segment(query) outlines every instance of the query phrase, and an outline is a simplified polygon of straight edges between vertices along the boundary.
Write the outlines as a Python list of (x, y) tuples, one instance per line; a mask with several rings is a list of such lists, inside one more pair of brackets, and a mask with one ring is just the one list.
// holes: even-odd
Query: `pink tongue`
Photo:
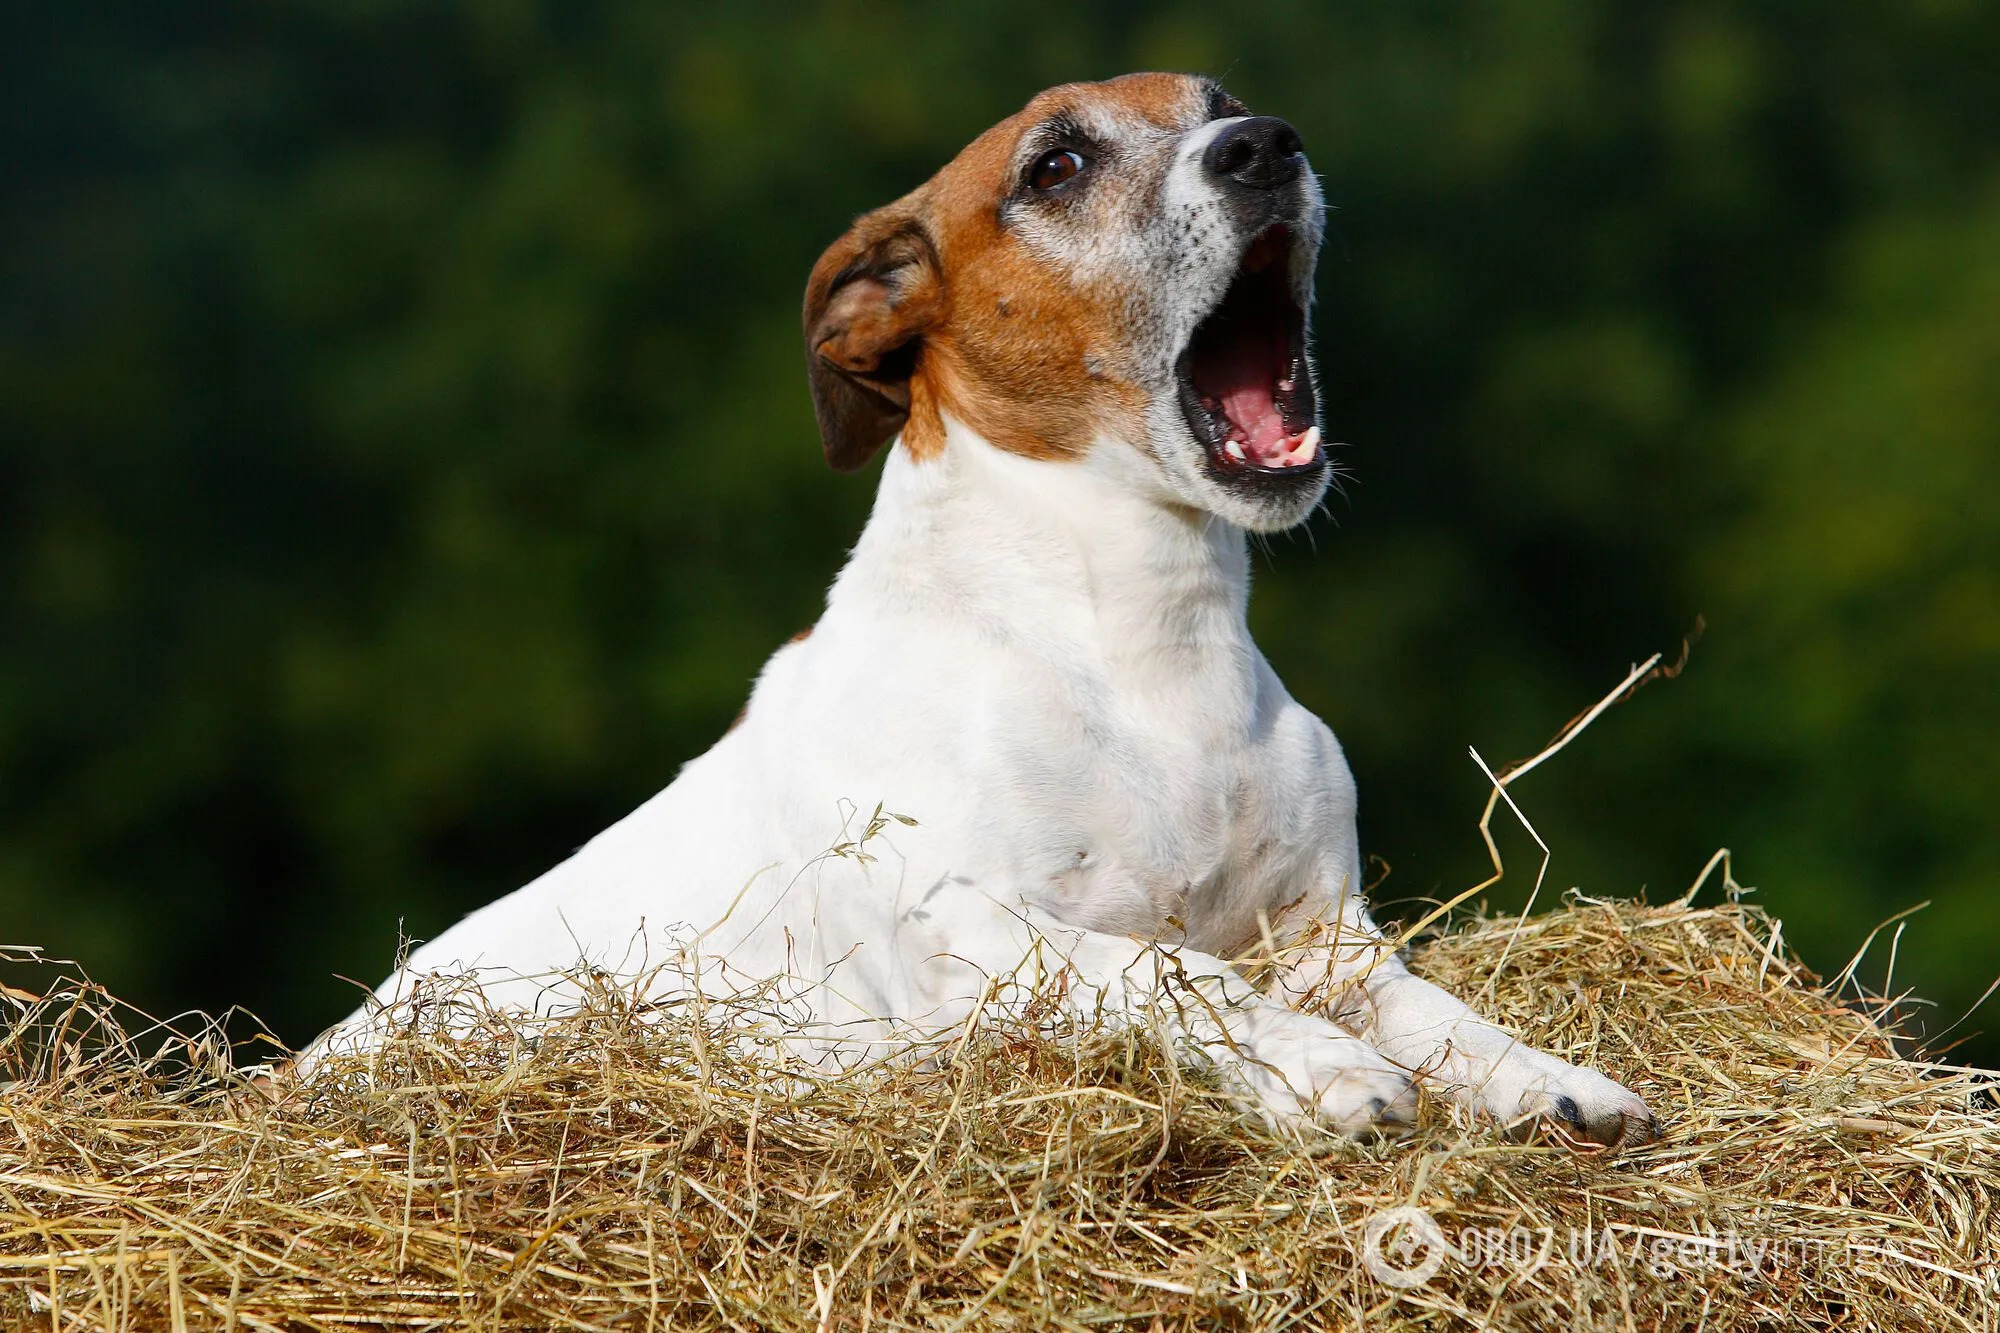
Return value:
[(1280, 466), (1292, 443), (1273, 395), (1273, 385), (1284, 364), (1282, 345), (1268, 338), (1240, 337), (1231, 344), (1226, 355), (1206, 368), (1198, 389), (1215, 397), (1231, 424), (1230, 435), (1240, 439), (1250, 460), (1264, 466)]
[(1280, 466), (1291, 447), (1291, 441), (1268, 384), (1260, 385), (1250, 384), (1226, 390), (1219, 401), (1230, 422), (1242, 428), (1244, 449), (1252, 461), (1265, 466)]

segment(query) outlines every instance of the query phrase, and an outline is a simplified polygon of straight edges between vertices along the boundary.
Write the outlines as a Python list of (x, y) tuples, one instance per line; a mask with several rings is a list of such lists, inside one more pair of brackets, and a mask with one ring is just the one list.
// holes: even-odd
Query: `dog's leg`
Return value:
[(1292, 1004), (1323, 1003), (1339, 1024), (1365, 1038), (1392, 1061), (1419, 1074), (1460, 1103), (1510, 1126), (1542, 1118), (1560, 1122), (1571, 1135), (1612, 1146), (1657, 1139), (1657, 1121), (1641, 1099), (1611, 1079), (1533, 1048), (1489, 1022), (1448, 992), (1411, 974), (1372, 921), (1358, 895), (1300, 903), (1284, 916), (1274, 939), (1281, 958), (1272, 992)]
[(949, 925), (920, 951), (903, 954), (896, 1009), (928, 1026), (962, 1022), (996, 979), (1010, 978), (1060, 996), (1082, 1018), (1158, 1028), (1176, 1047), (1212, 1061), (1225, 1080), (1276, 1124), (1310, 1119), (1349, 1133), (1402, 1129), (1414, 1120), (1415, 1097), (1409, 1076), (1369, 1045), (1326, 1021), (1270, 1000), (1219, 957), (1068, 926), (1031, 907), (1006, 907), (969, 889), (954, 894), (948, 906), (934, 895), (925, 902), (933, 922)]

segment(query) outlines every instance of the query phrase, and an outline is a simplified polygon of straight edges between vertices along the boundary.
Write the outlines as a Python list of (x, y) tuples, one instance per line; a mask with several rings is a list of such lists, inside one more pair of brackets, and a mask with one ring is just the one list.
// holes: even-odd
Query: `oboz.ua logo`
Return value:
[(1365, 1225), (1362, 1243), (1362, 1263), (1369, 1273), (1384, 1284), (1399, 1289), (1411, 1289), (1425, 1284), (1438, 1272), (1452, 1248), (1432, 1216), (1421, 1207), (1406, 1205), (1374, 1214)]

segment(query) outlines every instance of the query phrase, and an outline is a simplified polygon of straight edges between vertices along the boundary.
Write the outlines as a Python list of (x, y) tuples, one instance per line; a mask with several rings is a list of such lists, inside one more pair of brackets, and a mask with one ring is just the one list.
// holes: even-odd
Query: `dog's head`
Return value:
[(1292, 126), (1251, 113), (1210, 79), (1141, 74), (1051, 89), (984, 134), (914, 193), (864, 216), (819, 259), (807, 287), (805, 316), (811, 384), (825, 450), (834, 468), (854, 469), (895, 436), (919, 460), (943, 448), (946, 414), (1001, 449), (1043, 459), (1079, 459), (1095, 448), (1135, 450), (1161, 499), (1214, 513), (1252, 530), (1278, 530), (1302, 520), (1323, 494), (1330, 470), (1321, 441), (1306, 325), (1325, 208)]

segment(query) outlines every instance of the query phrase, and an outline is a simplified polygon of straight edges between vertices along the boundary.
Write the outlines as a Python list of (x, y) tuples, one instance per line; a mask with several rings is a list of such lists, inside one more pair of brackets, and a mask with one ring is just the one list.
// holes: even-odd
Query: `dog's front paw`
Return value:
[(1286, 1014), (1287, 1022), (1266, 1029), (1232, 1055), (1227, 1072), (1245, 1087), (1266, 1119), (1276, 1127), (1312, 1121), (1339, 1132), (1358, 1136), (1402, 1134), (1416, 1123), (1417, 1095), (1410, 1074), (1390, 1062), (1366, 1042), (1340, 1032), (1330, 1024), (1301, 1014)]
[(1613, 1147), (1630, 1146), (1650, 1142), (1661, 1136), (1658, 1121), (1643, 1100), (1609, 1077), (1530, 1048), (1517, 1046), (1496, 1063), (1489, 1076), (1478, 1087), (1466, 1090), (1465, 1100), (1511, 1129), (1525, 1130), (1539, 1122), (1553, 1125), (1570, 1138)]

